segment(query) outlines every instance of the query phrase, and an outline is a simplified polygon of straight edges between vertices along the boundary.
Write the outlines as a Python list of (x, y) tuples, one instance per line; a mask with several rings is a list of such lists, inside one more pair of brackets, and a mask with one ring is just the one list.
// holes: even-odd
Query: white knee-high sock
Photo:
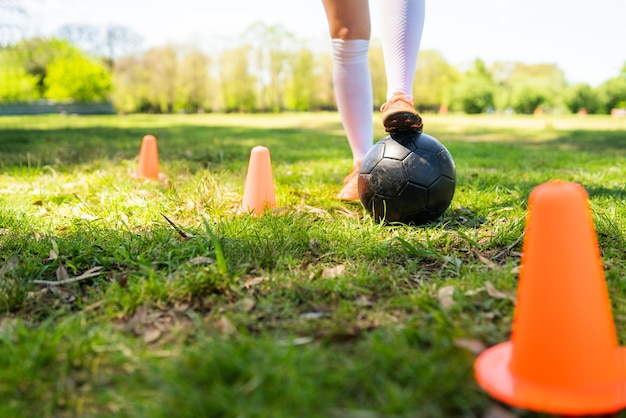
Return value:
[(387, 100), (393, 93), (398, 92), (412, 96), (412, 88), (424, 24), (425, 6), (425, 0), (380, 0), (380, 22), (381, 38), (387, 78)]
[(352, 151), (354, 163), (360, 162), (373, 144), (373, 125), (372, 121), (373, 107), (373, 100), (372, 85), (368, 60), (369, 41), (362, 39), (347, 40), (346, 39), (332, 39), (333, 55), (334, 90), (339, 113)]

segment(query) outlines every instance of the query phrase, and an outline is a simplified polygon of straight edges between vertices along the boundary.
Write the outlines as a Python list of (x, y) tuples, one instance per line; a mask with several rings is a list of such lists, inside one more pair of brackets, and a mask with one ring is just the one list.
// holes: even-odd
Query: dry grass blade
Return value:
[(73, 283), (100, 275), (103, 272), (99, 271), (104, 267), (100, 266), (94, 267), (88, 270), (84, 273), (78, 276), (71, 278), (68, 276), (67, 272), (61, 264), (57, 270), (57, 278), (60, 279), (56, 281), (38, 280), (34, 280), (33, 283), (40, 284), (51, 285), (55, 286)]
[(163, 216), (166, 221), (172, 226), (181, 237), (185, 239), (191, 238), (194, 236), (193, 235), (183, 230), (162, 213), (161, 212), (161, 216)]

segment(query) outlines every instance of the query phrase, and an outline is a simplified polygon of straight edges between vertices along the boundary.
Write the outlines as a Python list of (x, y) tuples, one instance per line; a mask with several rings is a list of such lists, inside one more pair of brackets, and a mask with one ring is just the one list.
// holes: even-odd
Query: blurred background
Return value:
[[(175, 2), (139, 0), (88, 2), (73, 0), (0, 0), (0, 114), (45, 112), (66, 109), (78, 113), (135, 113), (262, 112), (334, 110), (330, 45), (321, 1), (266, 0), (241, 0), (234, 2), (179, 0)], [(433, 0), (426, 3), (427, 14), (414, 90), (416, 105), (421, 111), (479, 113), (563, 113), (626, 115), (626, 52), (622, 45), (626, 35), (626, 3), (622, 0), (565, 0), (509, 2), (498, 0)], [(386, 83), (378, 30), (379, 0), (370, 1), (373, 31), (370, 58), (376, 108), (385, 100)]]

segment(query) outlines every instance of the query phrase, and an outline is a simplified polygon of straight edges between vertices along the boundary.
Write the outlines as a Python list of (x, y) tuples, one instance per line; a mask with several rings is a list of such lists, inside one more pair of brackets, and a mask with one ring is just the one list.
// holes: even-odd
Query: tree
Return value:
[(44, 96), (49, 99), (64, 100), (74, 100), (82, 102), (94, 102), (107, 100), (111, 89), (111, 75), (101, 62), (95, 60), (84, 55), (80, 50), (76, 49), (70, 56), (55, 58), (47, 67), (44, 83), (46, 90)]
[(496, 96), (498, 100), (498, 107), (510, 107), (524, 113), (532, 113), (536, 108), (528, 109), (532, 106), (560, 107), (561, 103), (561, 97), (567, 85), (564, 73), (555, 64), (527, 64), (516, 62), (496, 62), (491, 68), (493, 79), (498, 87)]
[[(138, 56), (128, 56), (121, 58), (115, 62), (112, 79), (113, 89), (111, 97), (114, 105), (117, 110), (124, 113), (128, 112), (147, 111), (150, 107), (146, 96), (148, 88), (145, 79), (146, 77), (142, 62), (142, 57)], [(145, 90), (146, 94), (142, 94)]]
[(77, 47), (93, 56), (102, 55), (102, 38), (100, 29), (96, 26), (87, 24), (67, 24), (60, 27), (56, 32), (59, 38), (67, 41)]
[(516, 113), (530, 114), (543, 104), (548, 103), (548, 97), (544, 88), (526, 84), (513, 89), (511, 101), (511, 106)]
[(104, 33), (103, 46), (103, 50), (102, 54), (107, 58), (107, 63), (111, 69), (113, 68), (115, 61), (122, 56), (130, 53), (138, 48), (142, 42), (142, 37), (131, 29), (127, 27), (119, 25), (108, 25)]
[(626, 77), (618, 76), (619, 77), (612, 78), (601, 84), (598, 88), (598, 92), (600, 99), (601, 111), (604, 113), (610, 113), (613, 108), (626, 108)]
[(311, 110), (314, 105), (315, 92), (318, 87), (318, 83), (316, 79), (315, 62), (315, 56), (310, 50), (303, 48), (290, 57), (290, 64), (291, 72), (286, 84), (286, 94), (285, 103), (286, 109), (292, 110), (303, 111)]
[(458, 109), (470, 114), (475, 114), (484, 112), (490, 108), (494, 108), (494, 95), (495, 85), (491, 75), (487, 69), (484, 62), (480, 60), (475, 60), (473, 69), (466, 72), (465, 76), (456, 84), (452, 87), (451, 96), (451, 104), (453, 109)]
[(451, 88), (460, 78), (458, 71), (452, 66), (446, 62), (443, 56), (439, 52), (432, 50), (422, 50), (419, 55), (418, 63), (413, 86), (413, 93), (417, 107), (422, 110), (427, 110), (438, 111), (443, 103), (447, 105), (450, 100), (449, 94)]
[(484, 79), (476, 77), (468, 77), (459, 82), (452, 88), (451, 97), (451, 107), (455, 110), (461, 110), (466, 113), (471, 114), (483, 113), (494, 106), (494, 91), (493, 84)]
[(0, 102), (7, 102), (26, 101), (37, 98), (37, 90), (36, 86), (38, 81), (37, 76), (29, 75), (21, 64), (18, 54), (13, 48), (0, 48)]
[(37, 97), (44, 97), (46, 88), (45, 80), (48, 67), (53, 60), (58, 60), (68, 58), (77, 53), (77, 48), (73, 46), (67, 41), (54, 38), (43, 38), (38, 37), (18, 42), (15, 48), (22, 66), (28, 74), (36, 78), (36, 83)]
[(566, 90), (563, 101), (568, 110), (573, 113), (576, 113), (583, 109), (592, 114), (597, 113), (600, 109), (600, 99), (597, 91), (587, 84), (576, 84), (571, 86)]
[(257, 80), (250, 70), (249, 54), (250, 50), (250, 46), (241, 46), (230, 50), (224, 51), (222, 58), (222, 63), (220, 75), (221, 85), (221, 90), (224, 110), (228, 112), (239, 111), (252, 111), (257, 110), (257, 95), (256, 84)]
[(187, 111), (196, 112), (203, 110), (209, 105), (209, 58), (199, 50), (194, 49), (187, 53), (180, 64), (178, 73), (177, 106)]
[(170, 45), (165, 47), (153, 48), (147, 51), (143, 57), (143, 68), (146, 75), (146, 92), (147, 100), (153, 111), (165, 113), (172, 113), (176, 100), (176, 85), (178, 61), (176, 52), (173, 46)]
[(250, 64), (256, 77), (258, 93), (258, 106), (260, 110), (269, 111), (278, 111), (284, 109), (284, 101), (290, 52), (298, 50), (294, 35), (280, 25), (269, 26), (263, 23), (253, 23), (244, 33), (243, 38), (250, 47)]

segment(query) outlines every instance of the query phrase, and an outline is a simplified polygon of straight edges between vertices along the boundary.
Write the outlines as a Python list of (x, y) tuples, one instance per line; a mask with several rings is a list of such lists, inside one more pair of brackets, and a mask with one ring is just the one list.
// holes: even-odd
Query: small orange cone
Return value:
[(242, 211), (246, 213), (252, 212), (256, 214), (262, 214), (267, 208), (276, 208), (276, 202), (270, 155), (268, 148), (261, 146), (257, 146), (252, 149), (249, 164), (246, 181), (242, 204)]
[(156, 137), (152, 135), (145, 135), (143, 138), (140, 150), (138, 167), (137, 172), (131, 173), (131, 177), (140, 179), (144, 178), (153, 179), (158, 179), (164, 177), (159, 171), (158, 151)]
[(626, 407), (626, 350), (618, 345), (600, 253), (586, 192), (581, 185), (559, 181), (551, 181), (538, 186), (530, 194), (517, 297), (511, 340), (488, 349), (479, 356), (475, 363), (475, 377), (480, 386), (495, 398), (519, 408), (565, 415), (587, 415), (612, 413)]

